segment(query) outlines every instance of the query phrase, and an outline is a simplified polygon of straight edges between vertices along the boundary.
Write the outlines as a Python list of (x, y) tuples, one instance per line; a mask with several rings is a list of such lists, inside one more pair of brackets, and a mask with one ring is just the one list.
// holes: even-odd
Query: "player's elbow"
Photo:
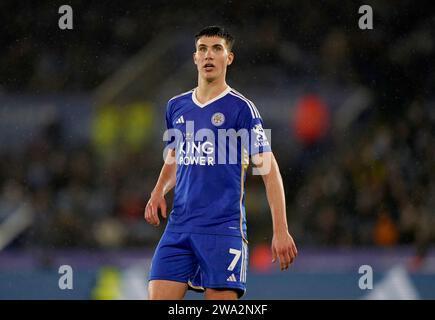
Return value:
[(255, 174), (260, 175), (264, 178), (262, 179), (267, 179), (271, 176), (276, 174), (278, 167), (275, 159), (272, 152), (264, 152), (266, 153), (257, 154), (252, 157), (252, 161), (255, 166)]

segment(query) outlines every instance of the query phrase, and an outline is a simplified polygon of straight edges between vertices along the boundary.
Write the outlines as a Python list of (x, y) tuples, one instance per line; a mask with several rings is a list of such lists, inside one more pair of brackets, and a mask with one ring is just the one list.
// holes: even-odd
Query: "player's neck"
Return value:
[(204, 103), (216, 97), (228, 88), (228, 86), (225, 81), (225, 80), (217, 82), (207, 82), (206, 80), (200, 79), (199, 78), (198, 85), (198, 86), (195, 91), (196, 91), (196, 98), (200, 103)]

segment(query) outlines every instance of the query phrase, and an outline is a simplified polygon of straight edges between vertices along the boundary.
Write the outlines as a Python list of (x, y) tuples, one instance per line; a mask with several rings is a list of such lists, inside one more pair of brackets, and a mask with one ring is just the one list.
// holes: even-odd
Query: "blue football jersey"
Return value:
[(173, 208), (170, 214), (167, 227), (167, 231), (242, 236), (246, 241), (247, 237), (244, 184), (250, 156), (263, 152), (271, 151), (271, 147), (264, 132), (262, 119), (255, 105), (249, 100), (229, 86), (225, 91), (213, 99), (203, 104), (196, 99), (195, 89), (174, 97), (168, 101), (166, 113), (167, 135), (167, 147), (175, 150), (177, 166)]

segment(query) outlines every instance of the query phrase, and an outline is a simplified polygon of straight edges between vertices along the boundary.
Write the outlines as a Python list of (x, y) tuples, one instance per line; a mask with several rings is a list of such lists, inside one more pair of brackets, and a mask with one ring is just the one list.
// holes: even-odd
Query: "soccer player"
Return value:
[[(298, 254), (295, 243), (288, 231), (283, 183), (279, 169), (262, 126), (262, 119), (255, 104), (227, 85), (226, 80), (227, 66), (233, 62), (234, 56), (232, 49), (234, 38), (223, 28), (216, 26), (203, 28), (195, 37), (196, 50), (192, 57), (198, 71), (198, 86), (194, 89), (174, 97), (168, 101), (166, 112), (166, 122), (168, 130), (177, 130), (181, 133), (177, 139), (171, 139), (167, 147), (169, 151), (155, 187), (146, 206), (144, 214), (146, 221), (155, 226), (160, 224), (158, 209), (163, 218), (167, 218), (166, 194), (175, 186), (173, 209), (170, 214), (167, 226), (153, 256), (149, 278), (149, 299), (183, 299), (188, 289), (205, 292), (205, 299), (239, 299), (246, 291), (246, 276), (248, 259), (246, 217), (244, 202), (244, 186), (248, 160), (253, 161), (263, 178), (273, 221), (273, 237), (271, 246), (274, 263), (278, 257), (281, 270), (286, 270)], [(217, 139), (220, 130), (249, 132), (249, 144), (236, 138), (231, 145), (217, 145), (228, 139)], [(237, 147), (237, 161), (219, 161), (219, 154), (226, 160)]]

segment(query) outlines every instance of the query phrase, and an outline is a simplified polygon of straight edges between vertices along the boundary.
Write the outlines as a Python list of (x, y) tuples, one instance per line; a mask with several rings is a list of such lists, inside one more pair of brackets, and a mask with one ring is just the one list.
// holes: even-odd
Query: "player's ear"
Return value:
[(194, 52), (193, 55), (193, 61), (195, 65), (197, 65), (196, 54), (196, 52)]
[(227, 65), (231, 65), (234, 59), (234, 53), (232, 52), (231, 51), (228, 55), (227, 61)]

